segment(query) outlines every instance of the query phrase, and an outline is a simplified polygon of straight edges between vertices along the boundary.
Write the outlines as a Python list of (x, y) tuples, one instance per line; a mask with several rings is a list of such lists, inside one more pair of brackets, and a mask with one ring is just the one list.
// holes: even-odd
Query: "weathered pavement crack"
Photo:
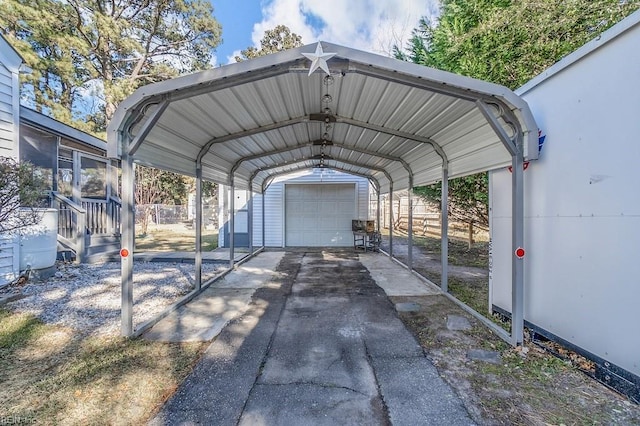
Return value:
[(289, 274), (280, 274), (282, 279), (285, 290), (282, 295), (284, 299), (280, 307), (277, 320), (272, 332), (253, 384), (236, 420), (236, 425), (238, 425), (246, 409), (248, 403), (257, 385), (267, 360), (281, 319), (286, 306), (286, 302), (292, 291), (292, 285), (296, 280), (300, 271), (301, 261), (305, 254), (303, 253), (298, 262), (288, 262), (290, 258), (296, 255), (292, 253), (286, 253), (276, 268), (278, 272), (281, 266), (292, 263), (296, 265), (295, 269), (291, 270)]
[(281, 383), (273, 382), (257, 383), (256, 386), (315, 386), (320, 387), (326, 389), (343, 389), (368, 398), (374, 396), (355, 389), (347, 386), (339, 385), (331, 383), (322, 383), (307, 381), (294, 381), (292, 382)]

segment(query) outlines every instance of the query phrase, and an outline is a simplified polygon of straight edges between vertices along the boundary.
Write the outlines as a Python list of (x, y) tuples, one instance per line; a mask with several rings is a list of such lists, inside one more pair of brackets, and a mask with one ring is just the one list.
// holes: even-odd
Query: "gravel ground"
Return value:
[[(44, 282), (29, 282), (19, 287), (13, 286), (0, 289), (0, 296), (21, 291), (25, 297), (4, 306), (14, 311), (33, 314), (44, 322), (69, 327), (83, 334), (118, 335), (120, 331), (120, 311), (121, 291), (120, 262), (106, 262), (93, 264), (72, 264), (58, 263), (56, 275)], [(194, 288), (195, 266), (188, 263), (134, 262), (134, 328), (151, 319)], [(226, 269), (226, 265), (220, 264), (204, 263), (202, 273), (203, 281), (218, 275)]]

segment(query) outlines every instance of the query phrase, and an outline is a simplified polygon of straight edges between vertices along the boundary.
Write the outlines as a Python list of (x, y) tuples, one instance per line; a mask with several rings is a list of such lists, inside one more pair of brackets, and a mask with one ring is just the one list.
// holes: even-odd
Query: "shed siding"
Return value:
[[(277, 178), (268, 188), (265, 194), (265, 247), (284, 247), (285, 220), (284, 215), (285, 199), (284, 201), (285, 185), (289, 183), (355, 183), (357, 196), (356, 205), (357, 216), (353, 219), (368, 219), (369, 193), (369, 183), (367, 179), (356, 176), (330, 170), (308, 170)], [(253, 246), (262, 246), (262, 199), (260, 194), (254, 194), (253, 233)], [(224, 246), (224, 236), (221, 231), (218, 241), (220, 247)], [(219, 215), (221, 227), (224, 222), (224, 215), (222, 210)], [(223, 204), (222, 197), (219, 197), (221, 208)]]
[[(525, 171), (525, 242), (527, 251), (525, 267), (525, 319), (538, 326), (640, 377), (640, 334), (637, 327), (640, 322), (638, 278), (640, 274), (637, 245), (640, 240), (640, 176), (637, 172), (637, 160), (640, 156), (640, 121), (637, 117), (640, 113), (640, 55), (632, 54), (640, 43), (640, 22), (560, 71), (528, 87), (522, 95), (529, 104), (546, 138), (540, 158)], [(511, 311), (511, 176), (507, 170), (490, 173), (491, 236), (492, 240), (491, 303), (503, 309)]]
[[(266, 192), (265, 200), (266, 226), (266, 246), (271, 247), (284, 247), (284, 188), (286, 183), (356, 183), (357, 198), (356, 204), (357, 217), (353, 219), (368, 219), (368, 205), (369, 183), (366, 179), (356, 176), (329, 170), (319, 170), (315, 169), (298, 173), (290, 176), (275, 180), (269, 187)], [(254, 234), (254, 244), (260, 243), (260, 235)], [(254, 221), (254, 233), (256, 229), (256, 224)]]

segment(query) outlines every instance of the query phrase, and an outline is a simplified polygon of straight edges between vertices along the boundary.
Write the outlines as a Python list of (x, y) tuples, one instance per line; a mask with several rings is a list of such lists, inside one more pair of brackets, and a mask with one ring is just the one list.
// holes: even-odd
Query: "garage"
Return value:
[(336, 247), (352, 245), (351, 220), (356, 218), (356, 185), (351, 183), (337, 184), (285, 184), (285, 244), (289, 247), (305, 246), (310, 247)]

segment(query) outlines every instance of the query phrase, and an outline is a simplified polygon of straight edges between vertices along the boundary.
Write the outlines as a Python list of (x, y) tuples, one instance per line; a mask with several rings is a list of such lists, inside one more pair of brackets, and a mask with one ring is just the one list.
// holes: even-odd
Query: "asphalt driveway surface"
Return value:
[(414, 338), (399, 319), (394, 306), (352, 251), (330, 251), (288, 252), (277, 267), (277, 273), (269, 284), (256, 291), (249, 309), (244, 315), (228, 325), (211, 345), (198, 365), (150, 424), (273, 425), (467, 425), (473, 424), (458, 397), (440, 377)]

